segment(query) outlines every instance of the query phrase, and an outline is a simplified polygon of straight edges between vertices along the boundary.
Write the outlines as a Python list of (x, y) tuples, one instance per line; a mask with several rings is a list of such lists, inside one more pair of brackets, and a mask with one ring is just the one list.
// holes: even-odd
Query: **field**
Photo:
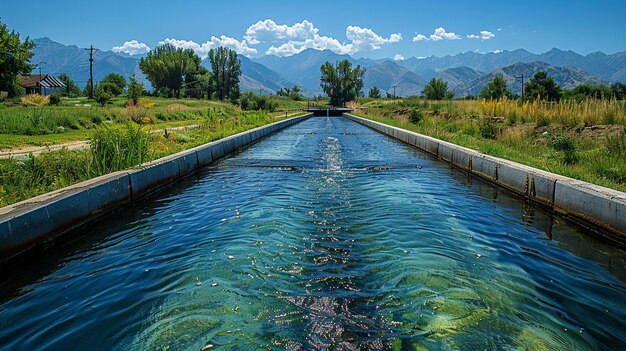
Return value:
[[(287, 112), (244, 111), (231, 104), (212, 101), (189, 99), (165, 99), (152, 98), (143, 101), (145, 106), (125, 108), (126, 99), (116, 99), (112, 105), (100, 107), (86, 100), (64, 99), (60, 106), (30, 107), (0, 105), (0, 149), (13, 149), (28, 146), (45, 146), (79, 140), (89, 140), (90, 149), (51, 151), (34, 156), (30, 154), (0, 159), (0, 207), (86, 180), (113, 171), (130, 168), (138, 164), (193, 147), (285, 118)], [(306, 102), (297, 102), (287, 99), (276, 99), (278, 109), (289, 109), (306, 106)], [(192, 129), (173, 131), (167, 129), (187, 125), (198, 125)]]
[(557, 103), (538, 102), (521, 104), (510, 100), (490, 101), (464, 100), (440, 101), (427, 101), (419, 99), (392, 100), (362, 99), (354, 106), (360, 108), (355, 111), (356, 115), (410, 130), (441, 139), (491, 155), (511, 160), (537, 168), (626, 192), (626, 105), (624, 101), (589, 100), (584, 102), (564, 101)]
[[(4, 150), (35, 146), (46, 146), (85, 139), (92, 147), (87, 149), (46, 152), (39, 155), (21, 155), (8, 159), (0, 159), (0, 207), (109, 172), (133, 167), (138, 164), (281, 119), (295, 112), (288, 110), (307, 106), (305, 101), (294, 101), (287, 98), (274, 98), (277, 112), (245, 111), (231, 104), (205, 100), (148, 98), (138, 107), (124, 107), (126, 99), (115, 99), (113, 104), (101, 107), (82, 99), (63, 99), (60, 106), (30, 107), (0, 105), (0, 149)], [(510, 100), (490, 101), (465, 100), (429, 101), (417, 99), (360, 99), (355, 105), (357, 115), (431, 136), (486, 153), (538, 168), (626, 192), (626, 106), (624, 101), (589, 100), (583, 102), (567, 101), (556, 103), (541, 102), (521, 104)], [(198, 125), (192, 129), (173, 131), (173, 127)]]

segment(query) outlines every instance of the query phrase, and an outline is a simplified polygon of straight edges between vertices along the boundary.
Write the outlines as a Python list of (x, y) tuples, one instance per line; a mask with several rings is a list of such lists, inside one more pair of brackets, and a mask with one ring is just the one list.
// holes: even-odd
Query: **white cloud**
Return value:
[(497, 30), (498, 32), (502, 31), (502, 28), (498, 28)]
[(439, 27), (435, 29), (434, 34), (430, 35), (430, 39), (434, 41), (447, 40), (457, 40), (462, 38), (458, 35), (452, 32), (447, 32), (443, 27)]
[(489, 31), (484, 30), (480, 32), (482, 41), (483, 40), (488, 40), (494, 37), (496, 35)]
[(187, 40), (181, 40), (168, 38), (161, 42), (170, 44), (178, 48), (191, 49), (202, 58), (207, 57), (210, 50), (217, 47), (227, 47), (234, 50), (239, 54), (246, 56), (248, 56), (258, 53), (257, 49), (249, 47), (246, 40), (239, 41), (234, 38), (223, 35), (219, 37), (212, 36), (210, 40), (202, 44), (199, 44), (193, 41)]
[(428, 41), (429, 39), (425, 35), (421, 34), (417, 34), (412, 40), (413, 42), (422, 41)]
[(259, 21), (247, 28), (244, 38), (253, 46), (262, 42), (285, 41), (303, 41), (314, 37), (320, 31), (310, 22), (304, 19), (301, 23), (296, 23), (290, 26), (284, 24), (280, 25), (270, 19), (267, 19), (263, 21)]
[(405, 59), (403, 55), (399, 54), (397, 54), (394, 56), (394, 60), (397, 61), (403, 61)]
[(467, 35), (467, 38), (471, 39), (475, 39), (488, 40), (496, 36), (492, 32), (484, 30), (482, 30), (479, 35), (473, 34)]
[(315, 37), (304, 41), (290, 41), (279, 46), (278, 47), (272, 46), (266, 51), (266, 54), (278, 56), (289, 56), (300, 53), (306, 49), (325, 50), (330, 50), (340, 54), (349, 54), (357, 52), (352, 44), (343, 44), (331, 37), (315, 35)]
[(372, 29), (355, 26), (348, 26), (346, 30), (346, 36), (352, 43), (355, 52), (376, 50), (380, 49), (380, 46), (387, 43), (396, 43), (402, 40), (402, 37), (400, 33), (391, 34), (389, 38), (385, 38), (375, 33)]
[(431, 41), (452, 40), (458, 40), (462, 38), (461, 36), (456, 34), (452, 32), (447, 32), (443, 27), (439, 27), (435, 29), (433, 34), (428, 37), (422, 34), (417, 34), (412, 40), (413, 42), (424, 41), (433, 40)]
[(126, 41), (126, 42), (120, 46), (116, 46), (112, 48), (112, 51), (118, 53), (125, 53), (131, 55), (138, 55), (148, 53), (151, 49), (147, 45), (136, 40)]
[[(272, 45), (265, 53), (269, 55), (282, 56), (290, 56), (301, 52), (306, 49), (327, 50), (331, 50), (340, 54), (353, 54), (358, 52), (376, 50), (380, 49), (382, 45), (389, 43), (396, 43), (402, 40), (402, 35), (398, 33), (391, 34), (388, 38), (383, 37), (374, 32), (372, 29), (355, 26), (348, 26), (346, 29), (346, 36), (349, 41), (348, 43), (342, 43), (338, 40), (331, 37), (319, 35), (319, 30), (306, 20), (293, 26), (279, 25), (270, 20), (267, 20), (258, 22), (249, 28), (246, 34), (246, 38), (251, 42), (260, 43), (262, 37), (266, 40), (278, 41), (292, 38), (278, 46)], [(273, 30), (266, 30), (263, 28), (270, 28)], [(268, 35), (271, 31), (272, 35)]]

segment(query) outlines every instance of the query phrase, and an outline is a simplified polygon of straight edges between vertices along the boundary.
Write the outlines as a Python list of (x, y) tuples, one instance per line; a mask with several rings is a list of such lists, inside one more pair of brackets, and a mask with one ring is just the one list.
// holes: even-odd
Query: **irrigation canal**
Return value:
[(0, 285), (0, 349), (5, 350), (255, 350), (259, 349), (294, 350), (514, 350), (618, 350), (626, 346), (626, 252), (606, 245), (584, 230), (526, 203), (501, 189), (471, 177), (415, 149), (341, 117), (314, 117), (270, 136), (131, 207), (58, 242), (39, 256), (3, 267)]

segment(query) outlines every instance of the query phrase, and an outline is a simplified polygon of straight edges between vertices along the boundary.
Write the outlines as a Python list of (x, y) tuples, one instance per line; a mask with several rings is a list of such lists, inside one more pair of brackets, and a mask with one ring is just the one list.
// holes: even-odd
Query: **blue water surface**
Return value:
[(0, 349), (5, 350), (268, 350), (617, 350), (626, 348), (626, 252), (606, 244), (596, 234), (529, 205), (505, 191), (458, 171), (418, 150), (341, 117), (314, 117), (277, 133), (96, 224), (77, 230), (38, 254), (3, 268), (0, 290)]

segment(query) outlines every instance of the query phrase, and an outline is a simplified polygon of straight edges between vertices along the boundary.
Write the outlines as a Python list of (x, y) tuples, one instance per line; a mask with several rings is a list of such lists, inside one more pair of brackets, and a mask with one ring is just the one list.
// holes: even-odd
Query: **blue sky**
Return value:
[(12, 29), (32, 38), (47, 36), (58, 42), (86, 47), (92, 44), (101, 49), (141, 53), (167, 40), (178, 46), (192, 48), (202, 55), (211, 48), (220, 45), (229, 46), (248, 56), (260, 56), (265, 54), (290, 55), (307, 48), (329, 49), (359, 57), (383, 57), (440, 56), (468, 51), (483, 52), (523, 48), (540, 54), (554, 47), (584, 54), (597, 51), (608, 53), (626, 50), (626, 0), (596, 1), (557, 0), (495, 1), (325, 1), (160, 1), (108, 1), (92, 2), (72, 0), (66, 1), (3, 1), (0, 17)]

